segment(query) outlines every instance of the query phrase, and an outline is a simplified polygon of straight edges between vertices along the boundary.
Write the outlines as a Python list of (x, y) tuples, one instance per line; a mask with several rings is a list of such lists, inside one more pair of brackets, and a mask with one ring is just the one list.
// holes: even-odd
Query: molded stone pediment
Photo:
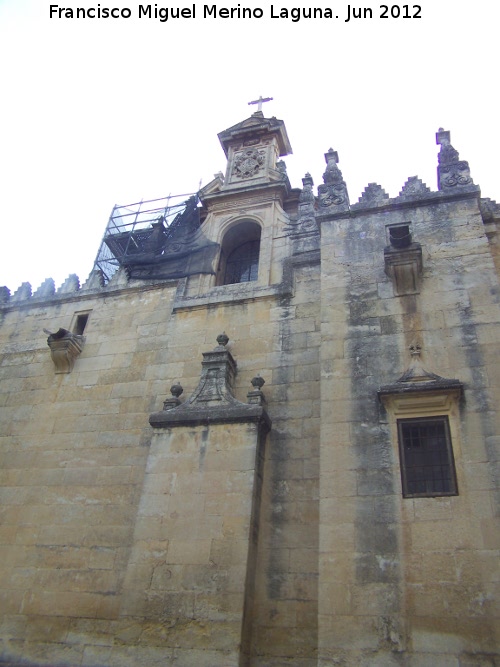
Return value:
[(262, 112), (255, 112), (251, 117), (225, 130), (218, 134), (219, 139), (226, 156), (228, 156), (229, 146), (232, 142), (244, 139), (248, 139), (253, 136), (262, 137), (265, 135), (272, 135), (276, 136), (278, 144), (280, 156), (284, 156), (292, 153), (292, 148), (286, 130), (284, 122), (273, 117), (269, 119), (264, 117)]
[(410, 346), (411, 362), (408, 368), (403, 374), (395, 383), (382, 386), (378, 393), (380, 399), (385, 402), (393, 397), (410, 394), (416, 396), (423, 396), (429, 394), (438, 394), (445, 397), (449, 395), (457, 398), (461, 396), (463, 389), (463, 384), (457, 379), (448, 379), (426, 370), (423, 366), (420, 359), (421, 349), (419, 345)]
[(198, 195), (201, 200), (204, 196), (219, 192), (224, 183), (224, 179), (222, 173), (220, 173), (215, 175), (215, 178), (206, 185), (199, 190)]
[(266, 411), (262, 406), (263, 395), (260, 389), (265, 382), (259, 377), (253, 379), (254, 390), (249, 393), (249, 403), (242, 403), (233, 396), (232, 386), (236, 370), (236, 363), (230, 352), (225, 347), (229, 339), (224, 333), (217, 337), (218, 344), (213, 351), (203, 353), (202, 372), (198, 386), (188, 400), (184, 403), (180, 403), (179, 398), (183, 389), (177, 385), (172, 386), (174, 398), (165, 400), (163, 410), (150, 415), (150, 424), (155, 428), (164, 428), (177, 425), (246, 422), (255, 422), (264, 425), (266, 429), (270, 429), (271, 423)]

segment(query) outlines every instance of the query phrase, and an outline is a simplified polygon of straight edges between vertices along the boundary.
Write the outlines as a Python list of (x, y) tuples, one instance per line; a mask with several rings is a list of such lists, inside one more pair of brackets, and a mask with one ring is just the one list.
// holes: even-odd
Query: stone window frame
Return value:
[[(236, 286), (243, 287), (246, 285), (261, 285), (266, 284), (263, 280), (263, 273), (265, 269), (262, 265), (266, 263), (266, 257), (263, 251), (263, 246), (264, 228), (262, 222), (254, 216), (242, 216), (231, 220), (221, 230), (219, 239), (220, 249), (217, 265), (217, 273), (213, 287), (218, 288), (223, 287), (227, 289)], [(259, 240), (260, 246), (259, 250), (258, 271), (257, 280), (235, 283), (225, 283), (226, 266), (226, 262), (230, 255), (239, 247), (243, 246), (245, 242)], [(241, 242), (237, 235), (239, 230), (241, 230)]]
[[(460, 464), (461, 458), (461, 441), (459, 427), (460, 422), (459, 407), (459, 401), (462, 395), (462, 385), (458, 385), (425, 390), (422, 386), (421, 392), (416, 388), (411, 391), (393, 391), (389, 389), (378, 394), (388, 414), (392, 440), (394, 447), (394, 458), (399, 469), (402, 497), (409, 500), (428, 499), (455, 496), (459, 494), (459, 490), (462, 485)], [(455, 493), (439, 493), (416, 495), (411, 494), (405, 495), (404, 489), (402, 463), (400, 451), (398, 422), (411, 419), (425, 421), (434, 418), (447, 418), (449, 433), (449, 440), (453, 463), (453, 471), (455, 482)]]
[[(411, 244), (413, 241), (413, 237), (414, 233), (412, 221), (402, 221), (404, 222), (392, 223), (386, 224), (385, 228), (386, 234), (386, 245), (396, 247), (404, 247)], [(400, 231), (405, 230), (408, 234), (409, 242), (405, 244), (398, 246), (397, 242), (398, 238), (398, 235), (392, 235), (392, 230), (396, 231)]]
[(83, 335), (88, 325), (92, 309), (87, 309), (89, 310), (76, 311), (73, 316), (70, 329), (73, 334), (78, 335)]
[[(407, 498), (453, 496), (458, 495), (458, 489), (452, 441), (450, 431), (449, 419), (447, 415), (397, 419), (398, 440), (401, 478), (403, 497)], [(406, 456), (407, 449), (405, 439), (404, 426), (422, 427), (435, 423), (443, 426), (444, 446), (441, 452), (445, 457), (446, 461), (429, 465), (425, 460), (424, 451), (420, 452), (422, 457), (419, 467), (436, 468), (447, 468), (449, 485), (449, 490), (440, 490), (429, 488), (435, 480), (431, 477), (425, 477), (421, 480), (428, 487), (422, 491), (410, 491), (409, 471), (411, 467), (408, 463)]]

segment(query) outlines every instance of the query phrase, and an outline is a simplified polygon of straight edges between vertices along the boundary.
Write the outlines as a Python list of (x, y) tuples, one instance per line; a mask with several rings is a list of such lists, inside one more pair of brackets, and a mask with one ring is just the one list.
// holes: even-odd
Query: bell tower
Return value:
[(275, 118), (265, 118), (262, 111), (258, 110), (247, 119), (221, 132), (218, 136), (228, 161), (226, 171), (226, 175), (223, 190), (236, 189), (261, 185), (282, 180), (283, 176), (283, 171), (278, 159), (293, 152), (286, 131), (284, 122)]
[[(190, 278), (183, 294), (188, 297), (230, 298), (234, 291), (240, 289), (230, 284), (244, 282), (239, 280), (227, 280), (227, 265), (234, 257), (234, 252), (242, 252), (247, 260), (248, 252), (245, 243), (258, 247), (258, 269), (256, 260), (252, 265), (245, 293), (268, 288), (282, 281), (282, 261), (286, 255), (285, 242), (275, 240), (283, 237), (283, 230), (289, 219), (287, 208), (292, 192), (283, 157), (293, 153), (284, 122), (274, 117), (266, 118), (259, 108), (248, 118), (219, 133), (218, 137), (227, 159), (225, 175), (219, 172), (214, 179), (200, 190), (198, 195), (204, 209), (202, 231), (211, 243), (218, 244), (219, 250), (213, 266), (213, 274)], [(260, 107), (265, 100), (256, 100)], [(210, 292), (223, 287), (224, 291)]]

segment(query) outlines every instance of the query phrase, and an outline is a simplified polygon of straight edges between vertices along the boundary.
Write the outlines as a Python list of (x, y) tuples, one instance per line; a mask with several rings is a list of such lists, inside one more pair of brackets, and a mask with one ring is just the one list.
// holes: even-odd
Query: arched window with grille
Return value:
[(228, 230), (223, 239), (220, 258), (217, 284), (222, 285), (235, 284), (256, 281), (258, 276), (261, 228), (256, 222), (245, 221)]

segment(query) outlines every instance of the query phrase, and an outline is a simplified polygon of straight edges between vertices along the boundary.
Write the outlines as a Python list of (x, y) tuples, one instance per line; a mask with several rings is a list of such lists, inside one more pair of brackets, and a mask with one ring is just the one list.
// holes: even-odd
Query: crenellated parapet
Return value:
[[(313, 217), (319, 228), (322, 222), (333, 218), (364, 215), (372, 211), (390, 210), (400, 208), (407, 208), (425, 203), (437, 203), (457, 197), (478, 197), (480, 190), (472, 181), (468, 162), (459, 159), (459, 154), (450, 142), (450, 132), (440, 129), (436, 135), (436, 140), (441, 149), (438, 155), (438, 191), (433, 191), (417, 176), (412, 176), (407, 179), (398, 195), (391, 198), (380, 184), (373, 182), (368, 184), (357, 201), (351, 204), (346, 183), (338, 166), (339, 160), (338, 153), (331, 148), (325, 153), (326, 169), (323, 175), (324, 184), (319, 184), (316, 197), (312, 189), (313, 181), (309, 173), (303, 180), (303, 188), (300, 195), (297, 218), (291, 221), (285, 230), (292, 236), (309, 234), (314, 227)], [(481, 211), (485, 220), (497, 216), (498, 204), (482, 198)]]
[(94, 269), (89, 275), (86, 281), (80, 286), (80, 278), (75, 274), (71, 274), (57, 289), (53, 278), (48, 278), (34, 291), (30, 282), (24, 282), (13, 292), (6, 286), (0, 286), (0, 307), (21, 306), (31, 304), (36, 304), (48, 301), (54, 302), (67, 300), (78, 296), (87, 297), (93, 294), (106, 293), (129, 286), (129, 278), (125, 269), (120, 269), (106, 285), (101, 270)]
[(32, 285), (28, 282), (23, 282), (12, 295), (8, 287), (4, 286), (0, 287), (0, 306), (11, 305), (20, 305), (28, 303), (52, 300), (75, 294), (80, 291), (80, 284), (78, 276), (71, 274), (58, 289), (56, 289), (54, 279), (48, 278), (33, 292)]

